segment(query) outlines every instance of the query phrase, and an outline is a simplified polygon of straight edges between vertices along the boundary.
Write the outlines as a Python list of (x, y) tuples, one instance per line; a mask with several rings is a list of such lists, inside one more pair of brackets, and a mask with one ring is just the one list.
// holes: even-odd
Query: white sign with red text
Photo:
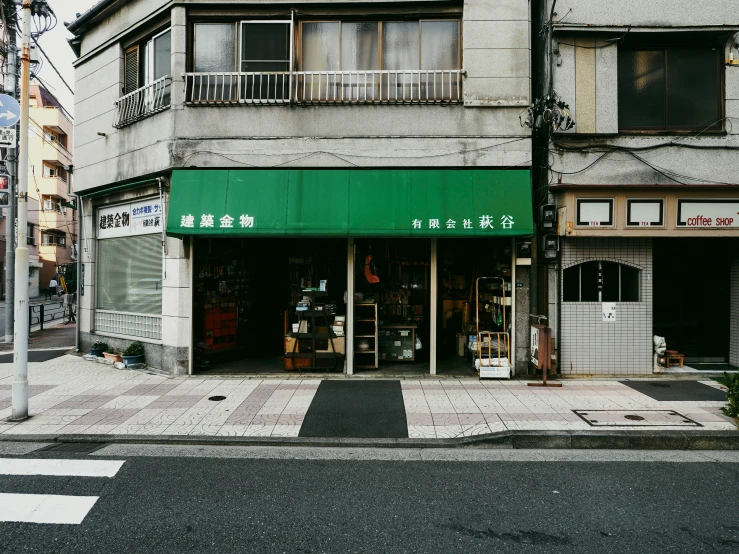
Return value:
[(708, 200), (683, 200), (679, 199), (677, 207), (677, 226), (688, 228), (739, 228), (739, 199), (727, 200), (712, 199)]

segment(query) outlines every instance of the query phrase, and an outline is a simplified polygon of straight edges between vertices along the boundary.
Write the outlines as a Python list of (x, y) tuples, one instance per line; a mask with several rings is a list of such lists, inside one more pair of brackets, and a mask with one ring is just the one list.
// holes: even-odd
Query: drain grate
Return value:
[(596, 427), (642, 426), (675, 427), (702, 427), (701, 424), (673, 410), (573, 410), (573, 412), (591, 426)]
[(91, 442), (84, 442), (80, 443), (72, 442), (66, 442), (47, 446), (36, 451), (37, 452), (68, 453), (85, 454), (89, 454), (101, 449), (109, 445), (109, 443)]

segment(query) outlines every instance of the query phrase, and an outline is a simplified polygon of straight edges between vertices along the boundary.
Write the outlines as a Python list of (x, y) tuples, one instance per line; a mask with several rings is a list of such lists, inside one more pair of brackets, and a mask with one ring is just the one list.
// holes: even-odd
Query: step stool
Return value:
[(684, 355), (674, 351), (668, 351), (665, 355), (665, 367), (669, 368), (673, 362), (677, 365), (679, 362), (679, 367), (683, 368), (684, 362)]

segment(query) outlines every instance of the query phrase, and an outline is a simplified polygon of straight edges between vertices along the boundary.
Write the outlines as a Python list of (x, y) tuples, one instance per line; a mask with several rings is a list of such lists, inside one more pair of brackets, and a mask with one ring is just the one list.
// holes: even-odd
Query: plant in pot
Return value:
[(106, 343), (97, 341), (90, 348), (90, 354), (99, 357), (103, 357), (103, 353), (109, 349), (109, 345)]
[(122, 353), (119, 349), (113, 348), (108, 351), (104, 351), (103, 354), (106, 360), (111, 360), (114, 362), (122, 362), (122, 356), (121, 358)]
[(127, 367), (136, 364), (143, 363), (144, 357), (144, 348), (141, 342), (135, 341), (128, 346), (125, 350), (122, 355), (123, 362)]

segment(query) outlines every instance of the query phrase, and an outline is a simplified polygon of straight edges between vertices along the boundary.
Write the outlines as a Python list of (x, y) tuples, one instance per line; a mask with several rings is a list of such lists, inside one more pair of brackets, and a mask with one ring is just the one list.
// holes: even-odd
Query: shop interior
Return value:
[(730, 308), (728, 300), (731, 293), (729, 254), (737, 248), (736, 240), (724, 238), (656, 238), (653, 242), (653, 298), (654, 334), (666, 339), (667, 349), (683, 357), (684, 364), (690, 368), (716, 371), (738, 369), (728, 365), (730, 343)]
[[(196, 239), (194, 267), (194, 371), (221, 374), (296, 372), (345, 372), (346, 338), (347, 239)], [(372, 238), (354, 240), (354, 373), (368, 375), (429, 374), (432, 335), (431, 310), (436, 309), (437, 374), (469, 375), (481, 366), (508, 364), (512, 315), (512, 256), (510, 239), (438, 239), (437, 244), (437, 299), (431, 303), (431, 239)], [(475, 320), (479, 308), (479, 328), (484, 335), (479, 342)]]

